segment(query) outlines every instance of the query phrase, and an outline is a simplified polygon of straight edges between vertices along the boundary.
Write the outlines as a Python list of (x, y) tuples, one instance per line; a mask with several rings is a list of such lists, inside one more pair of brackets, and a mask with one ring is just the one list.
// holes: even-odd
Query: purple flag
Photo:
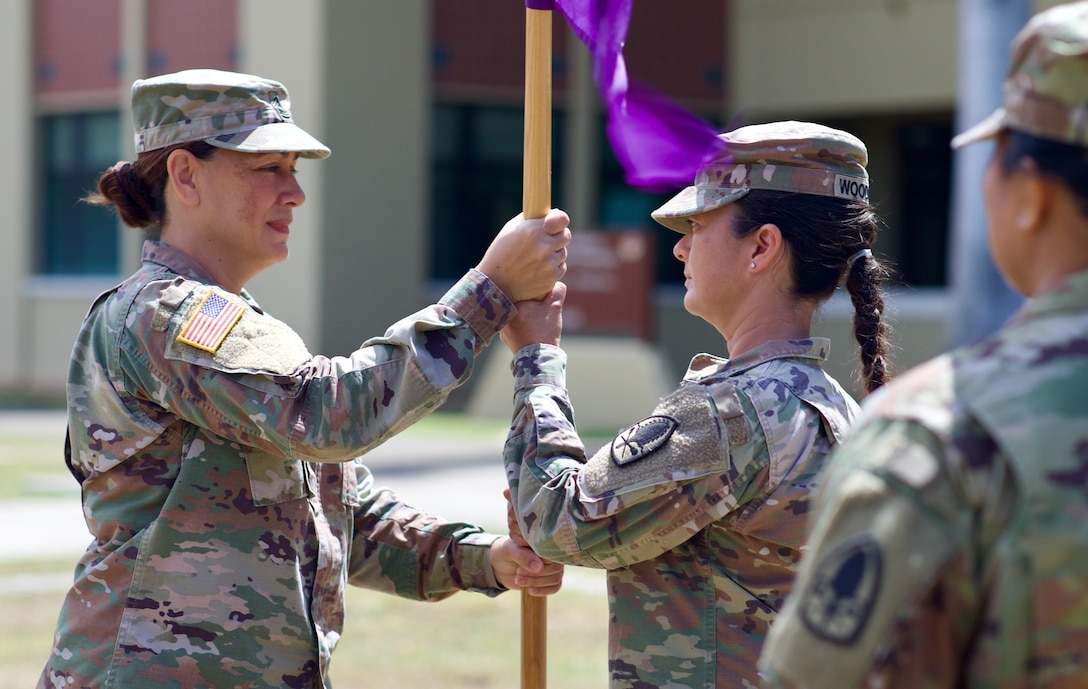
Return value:
[(566, 19), (573, 32), (589, 49), (593, 58), (594, 78), (607, 111), (607, 133), (614, 152), (625, 171), (627, 184), (644, 190), (663, 191), (692, 184), (698, 168), (716, 158), (722, 145), (713, 126), (648, 85), (629, 79), (622, 52), (630, 21), (633, 0), (526, 0), (529, 8), (548, 9), (542, 5), (554, 5)]

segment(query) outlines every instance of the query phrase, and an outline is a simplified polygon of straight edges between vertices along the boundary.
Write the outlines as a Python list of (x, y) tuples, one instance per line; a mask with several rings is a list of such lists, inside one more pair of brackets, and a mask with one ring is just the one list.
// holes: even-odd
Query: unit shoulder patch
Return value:
[(671, 435), (679, 426), (679, 422), (675, 417), (664, 415), (652, 415), (640, 421), (618, 434), (612, 441), (610, 455), (613, 462), (620, 467), (637, 461), (648, 456), (666, 443)]
[(713, 404), (703, 386), (692, 385), (683, 387), (666, 397), (650, 415), (624, 430), (591, 457), (581, 472), (587, 494), (596, 497), (611, 491), (621, 492), (630, 488), (674, 481), (677, 474), (691, 475), (720, 470), (726, 466), (727, 447), (723, 447), (719, 426)]
[(879, 593), (883, 571), (883, 556), (879, 545), (871, 534), (861, 534), (836, 546), (817, 563), (807, 587), (801, 597), (799, 606), (801, 618), (806, 627), (818, 637), (839, 645), (852, 645), (860, 635), (868, 620)]

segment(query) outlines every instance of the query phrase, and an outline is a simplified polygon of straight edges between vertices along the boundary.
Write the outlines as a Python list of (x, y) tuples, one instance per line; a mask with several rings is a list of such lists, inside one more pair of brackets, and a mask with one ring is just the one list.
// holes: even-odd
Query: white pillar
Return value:
[[(949, 282), (955, 302), (950, 327), (950, 346), (958, 346), (978, 339), (998, 329), (1023, 300), (1007, 286), (995, 266), (989, 251), (985, 213), (982, 197), (982, 177), (994, 144), (987, 142), (968, 145), (955, 151), (950, 236)], [(1029, 17), (1029, 0), (959, 0), (958, 75), (956, 132), (962, 132), (982, 120), (1000, 105), (1003, 81), (1008, 69), (1011, 41)]]
[(31, 78), (33, 73), (32, 28), (32, 0), (5, 0), (0, 30), (0, 91), (7, 96), (0, 136), (0, 207), (5, 211), (0, 233), (4, 248), (0, 253), (0, 387), (26, 383), (26, 359), (30, 346), (24, 288), (32, 264), (33, 238), (31, 203), (33, 198), (30, 171), (35, 169), (31, 144), (33, 137), (33, 92)]
[[(324, 126), (326, 98), (324, 72), (327, 57), (324, 32), (327, 7), (325, 0), (240, 0), (239, 8), (240, 71), (279, 81), (288, 88), (293, 118), (298, 125), (328, 145)], [(323, 198), (326, 161), (303, 160), (298, 163), (299, 180), (307, 196), (307, 202), (295, 211), (291, 231), (289, 260), (260, 274), (247, 286), (265, 309), (291, 326), (308, 344), (316, 340), (320, 325), (320, 298), (321, 249), (324, 239)]]
[[(120, 150), (119, 155), (121, 160), (134, 160), (136, 156), (133, 132), (131, 106), (131, 85), (138, 79), (150, 76), (146, 73), (147, 57), (147, 0), (123, 0), (121, 7), (121, 72), (119, 78), (119, 90)], [(144, 236), (144, 232), (126, 226), (118, 221), (120, 257), (119, 274), (128, 276), (139, 267), (141, 251)]]
[(599, 170), (597, 117), (598, 111), (597, 95), (592, 76), (592, 60), (588, 48), (573, 35), (569, 33), (567, 55), (566, 133), (565, 140), (563, 186), (564, 209), (570, 216), (573, 227), (595, 226), (597, 215), (596, 201), (598, 194)]

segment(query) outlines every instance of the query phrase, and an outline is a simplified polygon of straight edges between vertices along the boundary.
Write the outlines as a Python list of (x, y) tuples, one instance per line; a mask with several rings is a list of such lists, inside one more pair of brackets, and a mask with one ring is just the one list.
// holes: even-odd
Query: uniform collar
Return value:
[[(155, 264), (163, 267), (178, 275), (210, 285), (219, 285), (199, 263), (180, 250), (168, 244), (155, 240), (144, 240), (141, 257), (143, 264)], [(256, 307), (256, 303), (244, 288), (239, 295)]]
[(153, 263), (165, 267), (179, 275), (197, 280), (206, 283), (215, 284), (215, 282), (202, 266), (186, 254), (172, 246), (156, 240), (144, 240), (141, 259), (143, 263)]
[(734, 374), (739, 373), (775, 359), (786, 358), (796, 358), (809, 359), (812, 366), (820, 368), (828, 358), (831, 341), (827, 338), (817, 337), (800, 340), (775, 340), (769, 341), (739, 356), (729, 359), (718, 357), (705, 353), (696, 355), (692, 360), (684, 380), (696, 380), (711, 375), (722, 373)]
[(1029, 300), (1025, 304), (1013, 318), (1011, 324), (1063, 312), (1080, 312), (1088, 310), (1088, 270), (1068, 276), (1061, 286), (1036, 298)]

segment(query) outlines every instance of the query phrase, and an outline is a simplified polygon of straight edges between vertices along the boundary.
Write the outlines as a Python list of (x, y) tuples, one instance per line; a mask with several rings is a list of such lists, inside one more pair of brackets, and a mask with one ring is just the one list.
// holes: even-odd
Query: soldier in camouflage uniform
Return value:
[(293, 175), (297, 157), (325, 158), (330, 150), (293, 123), (284, 86), (258, 77), (210, 70), (194, 70), (136, 82), (132, 95), (138, 159), (113, 166), (100, 177), (98, 203), (114, 203), (126, 223), (147, 232), (140, 270), (93, 302), (75, 344), (68, 381), (69, 424), (66, 458), (81, 485), (86, 519), (94, 539), (76, 567), (75, 581), (61, 609), (54, 645), (38, 686), (49, 689), (163, 687), (328, 687), (328, 663), (342, 631), (347, 583), (418, 600), (438, 600), (464, 589), (495, 595), (509, 588), (527, 588), (538, 596), (558, 590), (563, 570), (510, 539), (413, 509), (376, 485), (357, 457), (436, 408), (470, 374), (475, 357), (515, 312), (514, 301), (547, 293), (562, 274), (569, 235), (565, 213), (553, 211), (545, 221), (510, 221), (477, 265), (437, 303), (405, 318), (346, 357), (315, 356), (288, 326), (263, 312), (242, 286), (261, 269), (284, 259), (292, 211), (306, 198)]
[(918, 367), (867, 401), (860, 423), (830, 461), (814, 514), (813, 533), (793, 596), (772, 631), (761, 662), (772, 686), (797, 688), (1088, 687), (1088, 227), (1088, 2), (1058, 6), (1034, 17), (1015, 40), (1001, 108), (981, 124), (952, 141), (954, 146), (996, 137), (983, 185), (992, 255), (1009, 284), (1030, 299), (999, 332)]
[(885, 338), (879, 283), (884, 271), (869, 249), (878, 227), (867, 199), (866, 149), (849, 133), (809, 123), (778, 122), (744, 127), (721, 136), (722, 154), (652, 217), (682, 235), (673, 252), (685, 266), (687, 310), (711, 323), (723, 336), (731, 358), (697, 354), (677, 390), (588, 459), (573, 423), (575, 414), (565, 388), (565, 354), (558, 348), (564, 287), (561, 282), (546, 302), (525, 306), (500, 337), (514, 353), (515, 413), (504, 456), (513, 501), (524, 537), (543, 558), (606, 570), (610, 608), (609, 663), (611, 687), (755, 687), (758, 683), (756, 664), (767, 630), (789, 592), (803, 541), (809, 495), (825, 458), (855, 418), (857, 403), (822, 369), (831, 342), (809, 335), (814, 311), (845, 277), (858, 312), (856, 335), (862, 347), (865, 382), (870, 390), (883, 383)]

